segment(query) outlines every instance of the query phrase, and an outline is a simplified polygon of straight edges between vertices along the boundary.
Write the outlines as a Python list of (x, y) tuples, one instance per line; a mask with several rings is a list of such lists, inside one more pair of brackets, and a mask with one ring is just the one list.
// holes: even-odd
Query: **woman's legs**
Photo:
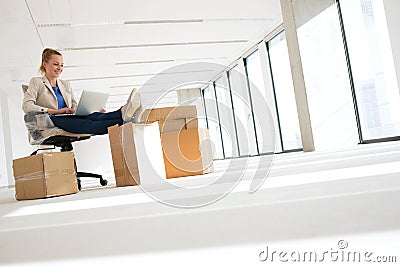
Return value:
[(68, 116), (54, 116), (50, 117), (55, 126), (69, 132), (79, 134), (92, 134), (96, 135), (107, 134), (108, 132), (107, 128), (117, 124), (122, 126), (123, 122), (120, 109), (115, 111), (107, 113), (98, 113), (98, 112), (90, 114), (87, 116), (73, 116), (75, 115)]
[(121, 109), (118, 109), (118, 110), (111, 112), (104, 113), (96, 112), (90, 114), (86, 116), (80, 116), (83, 117), (86, 119), (95, 121), (108, 120), (113, 120), (122, 119), (122, 116)]
[(106, 113), (95, 112), (86, 116), (52, 116), (50, 117), (56, 127), (60, 128), (64, 130), (72, 133), (83, 134), (94, 134), (96, 135), (105, 134), (108, 132), (107, 128), (116, 124), (121, 125), (125, 122), (131, 121), (136, 122), (140, 121), (140, 117), (142, 109), (141, 97), (137, 90), (138, 89), (133, 89), (125, 105), (119, 109), (115, 111)]

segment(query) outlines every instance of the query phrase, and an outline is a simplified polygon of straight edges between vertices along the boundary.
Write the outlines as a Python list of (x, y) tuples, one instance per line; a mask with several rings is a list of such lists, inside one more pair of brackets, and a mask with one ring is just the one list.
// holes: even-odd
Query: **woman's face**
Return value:
[(63, 57), (59, 55), (52, 55), (49, 61), (48, 62), (44, 61), (43, 64), (44, 67), (46, 71), (46, 76), (49, 78), (58, 78), (62, 72), (63, 70), (64, 63), (63, 62)]

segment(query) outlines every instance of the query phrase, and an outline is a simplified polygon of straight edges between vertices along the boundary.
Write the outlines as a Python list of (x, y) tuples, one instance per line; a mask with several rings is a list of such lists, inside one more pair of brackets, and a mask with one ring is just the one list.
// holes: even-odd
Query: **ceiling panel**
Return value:
[(163, 1), (157, 0), (115, 0), (111, 1), (107, 0), (27, 0), (28, 3), (37, 24), (66, 23), (76, 24), (95, 23), (112, 23), (131, 20), (149, 20), (172, 19), (186, 19), (190, 18), (205, 19), (226, 19), (251, 18), (274, 18), (276, 13), (280, 13), (279, 4), (279, 0), (258, 0), (238, 1), (224, 0), (214, 1), (208, 0), (198, 1), (176, 0)]
[(71, 7), (68, 0), (26, 0), (30, 11), (33, 16), (36, 25), (45, 24), (52, 24), (56, 23), (59, 24), (70, 23), (71, 19)]
[(66, 66), (93, 65), (108, 65), (118, 63), (140, 62), (170, 60), (198, 60), (214, 58), (232, 57), (237, 51), (241, 49), (242, 44), (233, 43), (235, 44), (211, 45), (201, 45), (179, 46), (149, 47), (129, 48), (111, 49), (93, 50), (71, 51), (63, 51), (64, 59)]
[(110, 25), (102, 26), (50, 27), (38, 29), (44, 43), (49, 46), (64, 50), (70, 48), (101, 47), (108, 46), (127, 46), (131, 45), (138, 46), (168, 44), (193, 42), (218, 41), (246, 41), (252, 38), (258, 33), (271, 25), (271, 21), (250, 21), (240, 22), (236, 21), (224, 22), (216, 22), (189, 24), (169, 25), (165, 24), (159, 25)]
[[(105, 91), (115, 95), (110, 101), (109, 105), (121, 104), (120, 99), (126, 98), (133, 86), (149, 85), (143, 90), (144, 100), (149, 101), (169, 88), (196, 78), (194, 70), (184, 69), (180, 71), (186, 75), (161, 75), (155, 80), (153, 76), (166, 69), (189, 62), (198, 61), (213, 62), (223, 67), (238, 58), (240, 54), (254, 44), (257, 39), (281, 20), (279, 0), (260, 0), (238, 1), (224, 0), (214, 1), (208, 0), (198, 1), (176, 0), (165, 1), (157, 0), (33, 0), (15, 0), (13, 1), (0, 1), (0, 26), (5, 42), (0, 44), (0, 71), (8, 71), (13, 80), (28, 82), (30, 77), (38, 75), (37, 69), (40, 64), (40, 56), (44, 47), (52, 47), (60, 50), (64, 56), (65, 68), (62, 78), (69, 80), (78, 94), (84, 89)], [(198, 71), (200, 79), (207, 79), (216, 75), (217, 70), (203, 70)]]
[[(174, 49), (164, 49), (159, 58), (160, 62), (148, 63), (143, 63), (148, 59), (144, 58), (136, 58), (135, 54), (125, 53), (123, 58), (114, 58), (110, 57), (105, 54), (98, 54), (94, 57), (89, 58), (85, 61), (71, 62), (68, 56), (64, 55), (64, 61), (66, 65), (64, 72), (64, 77), (69, 79), (74, 78), (90, 78), (114, 75), (119, 76), (126, 74), (131, 75), (135, 74), (140, 75), (148, 73), (157, 73), (162, 69), (180, 64), (183, 64), (187, 62), (214, 62), (220, 64), (227, 63), (227, 57), (231, 55), (225, 52), (228, 51), (235, 52), (241, 47), (238, 45), (223, 45), (214, 50), (220, 51), (222, 52), (214, 59), (211, 55), (207, 55), (207, 50), (213, 50), (213, 46), (208, 46), (208, 49), (204, 47), (194, 51), (199, 51), (199, 53), (194, 52), (190, 53), (186, 53), (179, 56), (179, 51), (174, 51)], [(123, 63), (127, 63), (131, 62), (133, 64), (118, 64), (118, 62)], [(135, 64), (135, 62), (143, 62), (141, 63)], [(161, 60), (165, 60), (167, 62), (162, 62)]]
[(16, 1), (0, 1), (0, 29), (2, 41), (0, 43), (0, 68), (10, 71), (20, 66), (29, 66), (37, 62), (38, 56), (32, 56), (41, 49), (41, 45), (39, 37), (33, 24), (28, 10), (24, 1), (18, 0)]

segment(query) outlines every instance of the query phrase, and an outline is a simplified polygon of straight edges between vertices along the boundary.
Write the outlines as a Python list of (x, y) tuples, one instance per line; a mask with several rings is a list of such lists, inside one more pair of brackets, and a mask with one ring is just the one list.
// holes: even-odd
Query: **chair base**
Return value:
[(100, 183), (102, 186), (106, 186), (108, 183), (108, 181), (102, 177), (102, 175), (92, 173), (84, 172), (76, 172), (77, 174), (78, 189), (81, 190), (81, 182), (80, 177), (89, 177), (98, 178), (100, 179)]

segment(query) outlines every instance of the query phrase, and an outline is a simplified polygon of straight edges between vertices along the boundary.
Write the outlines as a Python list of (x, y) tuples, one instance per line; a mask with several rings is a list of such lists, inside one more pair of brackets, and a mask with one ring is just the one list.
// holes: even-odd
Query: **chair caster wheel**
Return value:
[(81, 191), (81, 182), (79, 178), (77, 182), (78, 184), (78, 190)]
[(102, 186), (106, 186), (108, 183), (108, 181), (104, 179), (102, 179), (101, 178), (100, 183)]

